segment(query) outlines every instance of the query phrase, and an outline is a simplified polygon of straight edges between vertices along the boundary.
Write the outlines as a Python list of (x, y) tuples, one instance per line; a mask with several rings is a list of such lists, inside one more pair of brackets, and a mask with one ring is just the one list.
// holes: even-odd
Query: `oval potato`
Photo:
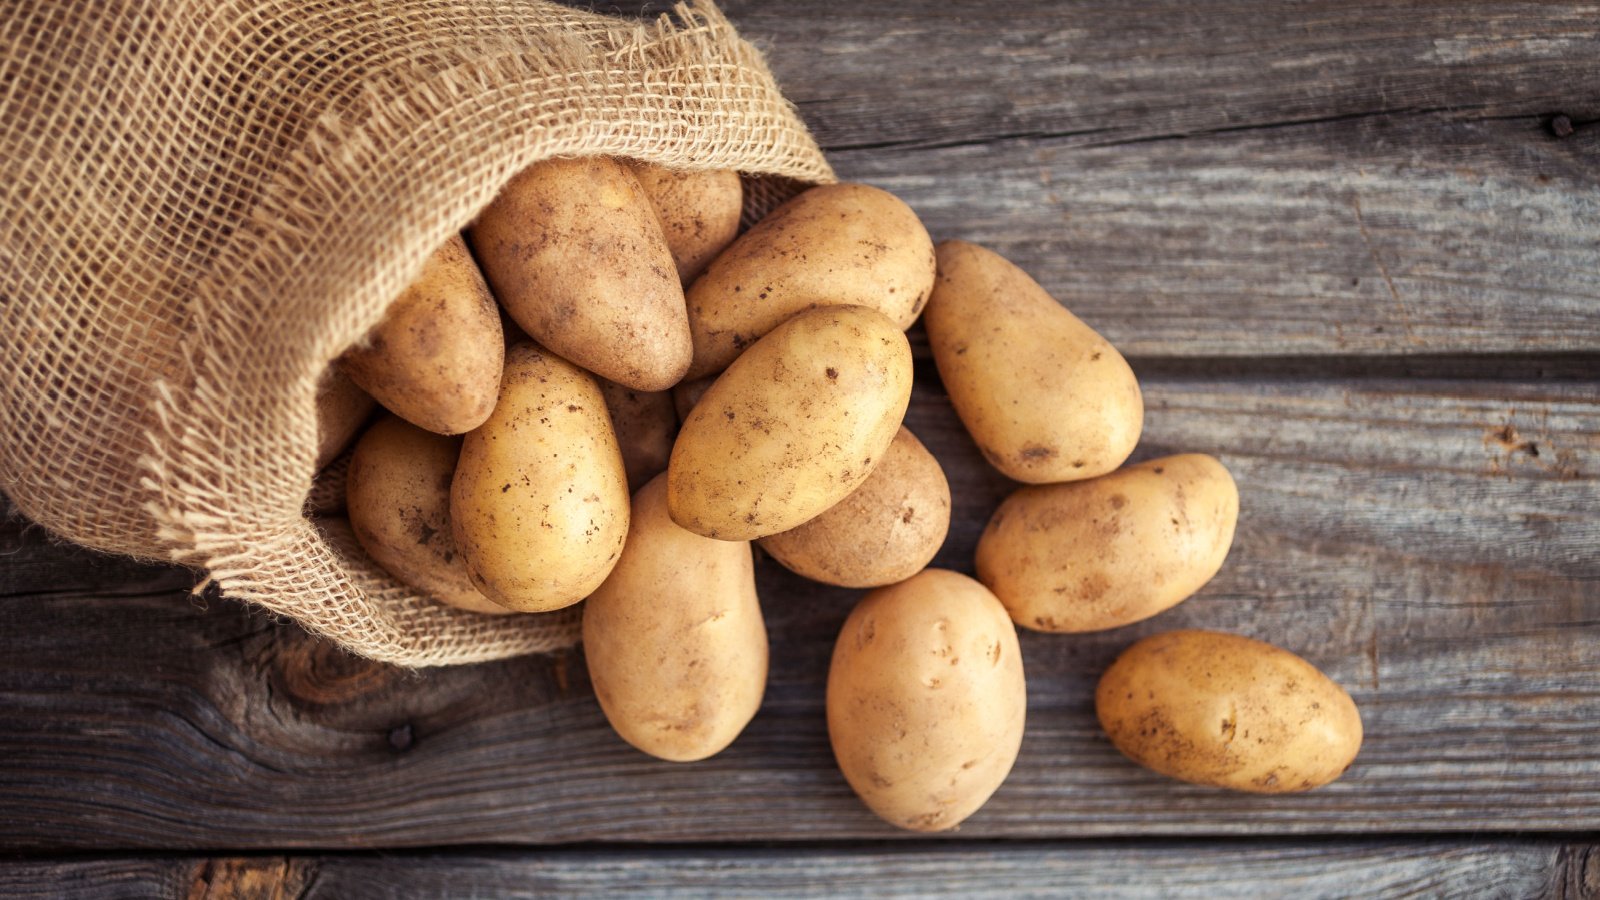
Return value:
[(495, 295), (514, 321), (535, 341), (595, 374), (639, 390), (664, 391), (681, 379), (690, 362), (692, 349), (683, 291), (658, 216), (629, 167), (610, 158), (551, 159), (534, 165), (515, 176), (469, 228), (469, 237)]
[(396, 579), (449, 605), (477, 612), (505, 614), (511, 611), (488, 600), (472, 583), (463, 557), (456, 550), (449, 514), (451, 484), (462, 439), (430, 432), (388, 413), (367, 429), (354, 448), (346, 481), (346, 504), (349, 522), (357, 540), (375, 562)]
[(330, 366), (320, 378), (315, 399), (317, 422), (317, 446), (315, 466), (319, 471), (343, 453), (350, 445), (377, 407), (375, 399), (356, 384), (336, 366)]
[(937, 247), (938, 276), (924, 319), (937, 368), (957, 413), (988, 461), (1006, 476), (1027, 483), (1053, 483), (1091, 478), (1117, 469), (1132, 452), (1142, 429), (1143, 403), (1139, 385), (1125, 359), (1105, 339), (1054, 300), (1024, 272), (991, 250), (960, 241), (945, 241)]
[(695, 353), (686, 378), (697, 378), (724, 370), (747, 347), (798, 312), (825, 305), (862, 305), (878, 310), (903, 330), (913, 323), (927, 301), (934, 277), (933, 247), (926, 230), (910, 207), (888, 192), (862, 184), (833, 184), (811, 188), (773, 211), (716, 257), (686, 293)]
[(824, 512), (862, 484), (888, 449), (908, 407), (913, 375), (910, 345), (902, 331), (880, 313), (865, 307), (825, 307), (796, 316), (757, 342), (706, 391), (681, 429), (668, 466), (668, 497), (673, 520), (695, 533), (724, 540), (749, 540), (788, 530)]
[(1349, 694), (1308, 662), (1288, 651), (1243, 636), (1191, 629), (1144, 638), (1126, 650), (1101, 677), (1096, 694), (1097, 717), (1114, 745), (1134, 762), (1180, 780), (1256, 793), (1282, 793), (1308, 790), (1336, 780), (1354, 762), (1364, 735), (1359, 712)]
[(665, 477), (657, 477), (636, 493), (626, 545), (614, 571), (584, 604), (583, 644), (593, 687), (606, 717), (623, 740), (647, 754), (673, 761), (703, 760), (728, 746), (756, 714), (763, 696), (768, 666), (767, 635), (757, 598), (750, 543), (713, 540), (686, 531), (672, 522), (667, 509)]
[(670, 168), (642, 161), (632, 161), (631, 168), (656, 209), (681, 282), (687, 284), (700, 274), (707, 264), (737, 237), (743, 206), (743, 190), (738, 172), (730, 169), (696, 171)]
[(393, 413), (426, 430), (442, 434), (460, 434), (479, 426), (492, 412), (504, 363), (502, 332), (497, 305), (463, 240), (455, 235), (427, 260), (419, 276), (389, 307), (382, 319), (358, 345), (344, 352), (340, 363), (347, 375)]
[(852, 493), (820, 515), (795, 528), (761, 539), (761, 547), (781, 564), (800, 575), (825, 584), (858, 588), (891, 584), (913, 576), (930, 563), (944, 542), (950, 522), (951, 498), (949, 484), (937, 460), (909, 430), (902, 426), (869, 477)]
[(1144, 462), (1092, 480), (1021, 488), (1008, 497), (993, 514), (979, 541), (976, 553), (977, 577), (999, 597), (1019, 626), (1053, 632), (1089, 632), (1119, 627), (1154, 616), (1193, 595), (1219, 571), (1232, 543), (1240, 501), (1233, 478), (1217, 459), (1203, 454), (1183, 454)]
[(639, 391), (607, 380), (597, 379), (606, 403), (621, 452), (630, 489), (636, 490), (666, 469), (678, 427), (678, 420), (672, 391), (653, 392)]
[(828, 677), (826, 707), (829, 734), (836, 759), (848, 783), (871, 810), (888, 822), (913, 831), (938, 831), (955, 827), (982, 806), (1008, 776), (1020, 748), (1026, 713), (1026, 688), (1017, 634), (1000, 603), (980, 584), (951, 570), (929, 569), (903, 582), (870, 592), (850, 614), (835, 645)]
[(624, 466), (601, 391), (589, 374), (531, 342), (510, 348), (495, 410), (484, 424), (465, 436), (451, 491), (450, 516), (456, 543), (464, 555), (473, 584), (491, 600), (512, 610), (535, 612), (561, 608), (582, 600), (608, 576), (621, 551), (630, 519)]

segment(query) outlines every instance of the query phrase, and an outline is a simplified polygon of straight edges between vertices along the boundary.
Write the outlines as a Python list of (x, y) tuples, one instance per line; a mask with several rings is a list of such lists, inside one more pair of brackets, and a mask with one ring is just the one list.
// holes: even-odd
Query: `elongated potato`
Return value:
[(688, 532), (672, 522), (667, 509), (665, 476), (654, 478), (635, 495), (626, 546), (613, 572), (584, 604), (583, 645), (595, 693), (611, 725), (624, 740), (647, 754), (676, 762), (704, 759), (727, 747), (755, 715), (764, 693), (768, 661), (767, 635), (757, 598), (750, 543), (713, 540)]
[(441, 434), (459, 434), (475, 428), (489, 416), (497, 395), (503, 363), (503, 343), (498, 308), (462, 238), (453, 236), (428, 259), (417, 279), (391, 304), (380, 323), (369, 332), (362, 343), (346, 351), (340, 361), (345, 373), (389, 410), (420, 427)]
[(818, 582), (847, 587), (875, 587), (901, 581), (921, 571), (935, 557), (948, 532), (951, 502), (949, 484), (937, 460), (908, 429), (902, 426), (872, 474), (852, 493), (820, 515), (795, 528), (760, 539), (762, 549), (790, 570)]
[(1141, 463), (1089, 481), (1022, 487), (1006, 499), (993, 515), (977, 545), (976, 560), (977, 577), (999, 597), (1019, 625), (1040, 631), (1087, 632), (1119, 627), (1154, 616), (1193, 595), (1219, 571), (1232, 543), (1240, 501), (1233, 478), (1216, 458), (1201, 454), (1182, 454)]
[(1102, 676), (1095, 695), (1098, 718), (1114, 745), (1133, 761), (1160, 773), (1186, 781), (1258, 793), (1282, 793), (1308, 790), (1329, 783), (1345, 772), (1358, 754), (1363, 735), (1359, 712), (1348, 693), (1309, 663), (1288, 651), (1243, 636), (1191, 629), (1145, 637), (1125, 651)]
[(826, 305), (862, 305), (878, 310), (903, 330), (911, 325), (923, 308), (933, 284), (934, 260), (931, 240), (913, 210), (886, 191), (860, 184), (835, 184), (811, 188), (775, 210), (718, 256), (690, 287), (687, 294), (695, 357), (685, 378), (696, 378), (722, 371), (745, 348), (796, 313)]
[(778, 327), (755, 344), (709, 388), (685, 421), (671, 455), (668, 471), (669, 504), (674, 521), (697, 534), (724, 540), (748, 540), (788, 530), (822, 513), (860, 486), (883, 456), (899, 428), (909, 402), (913, 373), (909, 344), (900, 329), (880, 313), (864, 307), (828, 307), (801, 314)]
[(662, 224), (664, 233), (681, 281), (686, 284), (698, 276), (705, 266), (736, 238), (742, 213), (743, 193), (738, 173), (733, 170), (694, 171), (671, 168), (635, 160), (631, 166), (642, 187), (649, 196)]
[(319, 381), (316, 397), (318, 444), (315, 465), (318, 470), (323, 469), (349, 446), (376, 408), (377, 402), (335, 366), (330, 366)]
[(1136, 379), (1122, 355), (1101, 336), (1058, 303), (1023, 271), (992, 251), (961, 241), (946, 241), (937, 250), (939, 273), (924, 319), (935, 361), (954, 408), (988, 461), (1008, 477), (1027, 483), (1053, 483), (1091, 478), (1115, 470), (1131, 453), (1142, 429), (1143, 401)]
[(624, 466), (601, 391), (589, 374), (531, 342), (510, 348), (495, 411), (484, 424), (465, 436), (451, 491), (450, 519), (458, 548), (464, 554), (472, 582), (489, 599), (512, 610), (535, 612), (557, 609), (580, 601), (606, 578), (621, 552), (630, 517)]
[(638, 391), (605, 379), (597, 379), (605, 399), (622, 455), (630, 489), (635, 490), (666, 469), (677, 430), (678, 420), (671, 392), (652, 392)]
[(682, 378), (693, 352), (683, 292), (658, 216), (630, 168), (614, 159), (594, 158), (548, 160), (534, 165), (512, 179), (471, 227), (468, 235), (498, 300), (521, 328), (544, 347), (596, 374), (638, 390), (665, 391)]
[(870, 592), (850, 614), (836, 643), (828, 677), (826, 707), (829, 733), (836, 759), (848, 783), (871, 810), (888, 822), (914, 831), (938, 831), (954, 827), (981, 807), (1008, 776), (1020, 748), (1026, 716), (1026, 688), (1017, 634), (1000, 603), (978, 582), (949, 570), (929, 569), (903, 582)]
[(375, 422), (355, 445), (346, 482), (346, 506), (353, 533), (371, 558), (398, 580), (449, 605), (478, 612), (503, 614), (511, 611), (488, 600), (471, 582), (464, 559), (456, 549), (449, 518), (450, 490), (462, 439), (431, 433), (390, 414)]

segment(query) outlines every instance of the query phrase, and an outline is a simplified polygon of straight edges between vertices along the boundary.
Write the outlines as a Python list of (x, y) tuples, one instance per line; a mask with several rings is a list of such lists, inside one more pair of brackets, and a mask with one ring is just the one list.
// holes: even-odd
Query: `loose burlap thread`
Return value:
[(747, 174), (749, 220), (806, 183), (832, 181), (832, 172), (760, 57), (709, 2), (689, 3), (651, 23), (627, 22), (534, 0), (15, 0), (0, 19), (0, 487), (19, 511), (62, 538), (108, 551), (203, 569), (226, 595), (259, 604), (366, 657), (413, 667), (483, 661), (568, 646), (578, 637), (576, 612), (495, 617), (456, 611), (410, 591), (373, 566), (340, 522), (316, 523), (304, 512), (314, 473), (316, 382), (333, 359), (368, 331), (438, 245), (465, 225), (517, 171), (542, 158), (604, 154), (693, 168), (733, 168)]

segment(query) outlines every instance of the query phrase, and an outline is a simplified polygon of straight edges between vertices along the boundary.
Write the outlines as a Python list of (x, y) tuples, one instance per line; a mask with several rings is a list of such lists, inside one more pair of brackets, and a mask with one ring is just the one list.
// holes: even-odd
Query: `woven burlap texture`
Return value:
[(469, 222), (515, 172), (544, 157), (606, 154), (696, 168), (734, 168), (750, 175), (749, 219), (802, 183), (831, 181), (832, 172), (760, 57), (709, 3), (688, 4), (653, 22), (626, 22), (534, 0), (11, 0), (0, 20), (0, 487), (18, 510), (60, 537), (107, 551), (187, 564), (207, 573), (226, 595), (260, 604), (366, 657), (408, 666), (468, 663), (557, 648), (576, 641), (577, 613), (495, 617), (458, 612), (409, 592), (371, 565), (339, 522), (319, 526), (303, 512), (314, 474), (316, 384), (329, 363), (373, 326), (434, 248)]

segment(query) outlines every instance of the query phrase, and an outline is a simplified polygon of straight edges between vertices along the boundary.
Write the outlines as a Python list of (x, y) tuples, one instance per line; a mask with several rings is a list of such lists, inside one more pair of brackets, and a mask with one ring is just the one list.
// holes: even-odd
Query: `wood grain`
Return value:
[(1301, 898), (1477, 897), (1576, 898), (1600, 894), (1600, 848), (1581, 843), (1459, 841), (1266, 843), (1242, 847), (1165, 843), (1122, 845), (954, 845), (911, 853), (880, 847), (796, 850), (681, 850), (496, 852), (195, 858), (113, 858), (56, 862), (0, 862), (0, 895), (25, 900), (70, 896), (89, 900), (144, 896), (265, 900), (359, 900), (397, 897), (650, 897), (654, 898), (1015, 897), (1059, 896), (1209, 898), (1217, 896), (1283, 896), (1288, 889)]
[[(1224, 572), (1196, 598), (1147, 623), (1093, 636), (1023, 635), (1031, 705), (1017, 770), (988, 806), (964, 826), (961, 837), (1330, 833), (1600, 828), (1600, 591), (1600, 386), (1591, 381), (1526, 382), (1166, 377), (1147, 378), (1148, 423), (1140, 458), (1186, 449), (1217, 453), (1235, 474), (1242, 493), (1241, 531)], [(859, 592), (816, 587), (766, 562), (757, 573), (773, 646), (771, 683), (763, 710), (731, 750), (707, 763), (677, 766), (645, 758), (612, 736), (591, 694), (579, 653), (412, 674), (361, 661), (224, 600), (203, 611), (181, 591), (105, 596), (128, 578), (159, 583), (161, 572), (132, 567), (92, 590), (79, 571), (94, 557), (9, 531), (6, 552), (23, 573), (0, 602), (7, 652), (0, 666), (0, 848), (24, 851), (103, 847), (341, 848), (495, 842), (797, 840), (900, 837), (857, 804), (833, 766), (820, 705), (831, 640)], [(1305, 795), (1257, 798), (1179, 784), (1128, 764), (1101, 737), (1091, 709), (1094, 680), (1120, 649), (1147, 633), (1186, 626), (1239, 631), (1300, 652), (1353, 692), (1369, 737), (1355, 768), (1332, 787)], [(1010, 484), (983, 465), (924, 365), (908, 424), (946, 465), (955, 499), (953, 529), (938, 564), (966, 570), (982, 523)], [(36, 594), (55, 577), (84, 588)]]

